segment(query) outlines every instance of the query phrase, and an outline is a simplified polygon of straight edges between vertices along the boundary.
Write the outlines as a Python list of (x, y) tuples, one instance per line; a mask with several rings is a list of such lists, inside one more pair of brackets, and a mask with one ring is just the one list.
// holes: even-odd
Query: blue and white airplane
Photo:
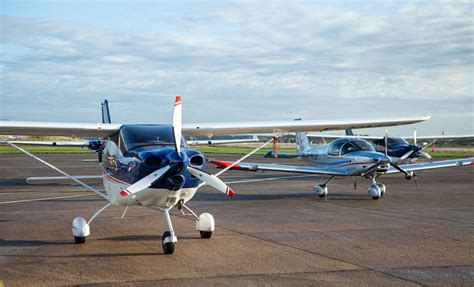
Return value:
[[(0, 121), (0, 134), (11, 135), (69, 136), (101, 138), (90, 148), (102, 151), (101, 155), (102, 179), (105, 190), (105, 194), (87, 184), (88, 176), (75, 177), (34, 155), (13, 143), (1, 140), (39, 161), (105, 199), (107, 203), (87, 220), (82, 217), (75, 218), (72, 223), (72, 232), (76, 243), (83, 243), (90, 234), (90, 224), (99, 214), (112, 205), (125, 207), (124, 216), (130, 204), (156, 208), (164, 212), (168, 229), (162, 236), (162, 246), (165, 254), (170, 254), (174, 252), (177, 240), (170, 216), (170, 210), (176, 207), (180, 210), (185, 210), (196, 219), (196, 227), (202, 238), (210, 238), (215, 228), (214, 219), (209, 213), (204, 213), (199, 216), (186, 206), (201, 186), (208, 184), (232, 198), (234, 191), (217, 177), (228, 169), (225, 169), (214, 175), (204, 171), (206, 160), (201, 152), (189, 148), (183, 136), (208, 136), (222, 134), (250, 134), (263, 133), (282, 134), (290, 132), (334, 130), (388, 126), (416, 123), (428, 119), (427, 117), (369, 120), (351, 120), (259, 122), (204, 124), (181, 124), (182, 107), (182, 98), (178, 96), (175, 101), (172, 124), (110, 124), (110, 115), (105, 115), (102, 123), (27, 122), (7, 121)], [(374, 153), (368, 160), (366, 154), (367, 145), (357, 145), (361, 157), (368, 161), (371, 168), (366, 170), (369, 175), (373, 170), (380, 169), (387, 162), (387, 158)], [(269, 141), (235, 163), (236, 164), (269, 143)], [(380, 189), (373, 193), (380, 195)], [(354, 168), (359, 169), (358, 165), (353, 164)], [(336, 168), (334, 174), (338, 173)]]
[[(474, 161), (474, 157), (433, 162), (424, 163), (399, 165), (386, 153), (377, 152), (371, 144), (365, 140), (358, 138), (339, 138), (326, 145), (319, 147), (310, 146), (306, 133), (301, 132), (297, 132), (296, 136), (297, 152), (289, 154), (278, 154), (278, 158), (297, 158), (310, 166), (300, 166), (241, 162), (235, 165), (229, 162), (216, 160), (210, 160), (219, 167), (237, 169), (251, 171), (273, 171), (312, 174), (328, 176), (328, 179), (324, 183), (315, 185), (314, 188), (318, 196), (325, 197), (328, 193), (327, 185), (334, 176), (341, 176), (364, 177), (372, 180), (368, 190), (369, 195), (374, 199), (378, 199), (385, 194), (386, 190), (385, 184), (377, 183), (376, 179), (385, 174), (402, 172), (407, 179), (411, 179), (414, 171), (467, 165), (471, 165)], [(268, 152), (265, 157), (274, 157), (273, 152)]]

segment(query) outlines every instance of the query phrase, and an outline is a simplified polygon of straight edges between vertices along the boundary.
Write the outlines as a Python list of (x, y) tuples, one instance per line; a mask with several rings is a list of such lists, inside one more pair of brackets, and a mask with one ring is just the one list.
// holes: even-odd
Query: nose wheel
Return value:
[(368, 191), (369, 195), (373, 198), (372, 199), (376, 200), (383, 196), (385, 194), (386, 190), (386, 189), (385, 185), (381, 183), (377, 183), (375, 180), (375, 178), (372, 178), (372, 183), (369, 188)]

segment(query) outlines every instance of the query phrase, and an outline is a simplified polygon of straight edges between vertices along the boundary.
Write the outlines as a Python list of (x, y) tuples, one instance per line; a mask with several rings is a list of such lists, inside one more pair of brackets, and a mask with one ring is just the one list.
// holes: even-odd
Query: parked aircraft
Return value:
[[(172, 124), (110, 124), (110, 114), (103, 118), (104, 123), (94, 124), (90, 123), (32, 122), (0, 121), (0, 134), (93, 137), (102, 138), (91, 149), (104, 151), (101, 155), (102, 177), (106, 193), (105, 194), (86, 184), (87, 176), (74, 177), (16, 145), (7, 141), (3, 141), (46, 165), (107, 200), (107, 204), (92, 215), (89, 221), (79, 216), (72, 221), (72, 232), (76, 243), (83, 243), (90, 234), (90, 224), (99, 214), (112, 205), (125, 206), (124, 215), (129, 205), (140, 205), (150, 207), (156, 207), (164, 213), (168, 229), (162, 236), (162, 246), (165, 254), (173, 254), (177, 240), (170, 217), (170, 210), (175, 207), (188, 212), (196, 219), (196, 226), (202, 238), (210, 238), (215, 228), (214, 219), (208, 212), (198, 216), (185, 204), (190, 201), (201, 186), (208, 184), (232, 198), (234, 191), (217, 177), (233, 165), (232, 164), (214, 176), (204, 171), (206, 161), (203, 154), (198, 151), (189, 149), (183, 135), (197, 136), (217, 134), (240, 134), (271, 133), (276, 134), (308, 130), (313, 131), (334, 130), (350, 128), (364, 128), (408, 124), (427, 120), (427, 117), (372, 120), (354, 120), (283, 122), (263, 122), (204, 124), (193, 124), (183, 125), (181, 121), (181, 111), (182, 98), (178, 96), (175, 101)], [(387, 160), (380, 156), (372, 169), (378, 168)], [(235, 165), (271, 141), (269, 141), (234, 163)]]
[[(343, 138), (354, 138), (367, 140), (369, 142), (373, 145), (376, 151), (383, 153), (387, 152), (387, 155), (391, 157), (392, 162), (400, 164), (401, 163), (413, 163), (421, 156), (427, 159), (431, 160), (432, 158), (430, 154), (426, 152), (426, 149), (435, 144), (436, 141), (442, 139), (470, 138), (474, 138), (474, 135), (455, 135), (451, 136), (447, 135), (437, 136), (423, 136), (421, 137), (417, 136), (416, 129), (414, 129), (413, 136), (405, 137), (396, 137), (388, 136), (388, 132), (384, 137), (378, 136), (354, 135), (352, 129), (346, 129), (345, 131), (346, 135), (323, 135), (309, 134), (308, 137), (317, 137), (334, 139)], [(433, 141), (423, 146), (416, 143), (420, 139), (429, 139)], [(414, 143), (410, 143), (406, 140), (410, 140)], [(388, 147), (386, 151), (386, 146)]]
[[(305, 133), (297, 132), (296, 136), (297, 152), (290, 154), (278, 154), (278, 158), (298, 158), (311, 166), (300, 166), (241, 162), (231, 168), (250, 171), (275, 171), (297, 173), (315, 174), (328, 176), (328, 180), (321, 184), (317, 184), (314, 188), (319, 197), (325, 197), (328, 193), (327, 185), (332, 178), (336, 176), (356, 176), (368, 178), (372, 181), (368, 191), (369, 195), (374, 199), (378, 199), (385, 194), (386, 190), (385, 184), (377, 183), (376, 179), (385, 174), (401, 172), (408, 179), (412, 178), (414, 171), (439, 168), (467, 165), (474, 163), (474, 157), (461, 159), (447, 160), (425, 163), (398, 165), (388, 155), (376, 151), (372, 145), (365, 140), (357, 138), (343, 138), (337, 139), (326, 145), (319, 147), (311, 146)], [(219, 167), (228, 167), (232, 164), (226, 161), (212, 160), (210, 162), (215, 164)]]

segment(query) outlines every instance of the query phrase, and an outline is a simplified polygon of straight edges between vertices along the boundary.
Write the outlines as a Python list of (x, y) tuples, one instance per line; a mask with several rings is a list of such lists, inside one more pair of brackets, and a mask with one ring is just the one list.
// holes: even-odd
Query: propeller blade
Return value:
[(404, 160), (410, 156), (414, 151), (415, 150), (410, 150), (410, 151), (403, 155), (400, 159), (400, 160)]
[(416, 146), (417, 144), (417, 133), (416, 128), (414, 128), (413, 135), (413, 141)]
[(423, 151), (420, 151), (420, 154), (426, 158), (430, 160), (432, 159), (432, 156), (429, 154)]
[(422, 151), (426, 149), (432, 145), (434, 145), (437, 141), (437, 139), (434, 140), (430, 143), (425, 146), (421, 149)]
[(182, 131), (181, 132), (182, 126), (182, 97), (180, 96), (176, 96), (174, 107), (173, 116), (173, 129), (175, 148), (177, 153), (180, 154), (181, 149), (181, 145)]
[(162, 177), (170, 168), (170, 166), (166, 166), (162, 168), (161, 168), (141, 179), (135, 183), (128, 187), (122, 190), (120, 193), (121, 196), (124, 197), (128, 195), (132, 195), (138, 192), (151, 186), (154, 182)]
[(385, 147), (384, 152), (385, 150), (385, 156), (389, 155), (388, 154), (388, 129), (386, 129), (385, 132)]
[(224, 193), (230, 197), (234, 197), (234, 191), (229, 187), (221, 180), (216, 176), (212, 174), (210, 174), (202, 170), (188, 166), (187, 168), (188, 170), (191, 174), (207, 184)]

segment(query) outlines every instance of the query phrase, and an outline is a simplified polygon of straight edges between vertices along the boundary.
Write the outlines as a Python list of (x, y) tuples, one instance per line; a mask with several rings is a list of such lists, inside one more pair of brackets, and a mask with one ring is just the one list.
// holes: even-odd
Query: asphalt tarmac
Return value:
[[(474, 167), (470, 166), (421, 172), (418, 181), (420, 190), (410, 181), (395, 175), (383, 177), (380, 181), (387, 185), (387, 193), (382, 199), (374, 200), (367, 195), (368, 180), (360, 179), (354, 191), (352, 178), (337, 178), (330, 182), (328, 198), (320, 199), (312, 190), (318, 178), (285, 173), (228, 171), (222, 178), (237, 192), (233, 200), (208, 187), (203, 187), (188, 205), (197, 213), (210, 212), (216, 220), (216, 230), (211, 239), (201, 239), (191, 217), (181, 217), (176, 209), (172, 218), (178, 241), (174, 255), (162, 255), (161, 237), (166, 228), (163, 213), (141, 207), (131, 207), (123, 220), (123, 208), (113, 207), (101, 214), (91, 225), (91, 235), (85, 244), (74, 245), (71, 230), (71, 221), (77, 216), (88, 218), (105, 204), (104, 200), (78, 186), (28, 186), (24, 178), (31, 176), (57, 176), (56, 172), (24, 155), (0, 155), (0, 286), (102, 285), (107, 286), (250, 286), (316, 286), (404, 286), (433, 285), (474, 286)], [(45, 159), (74, 175), (100, 174), (97, 163), (81, 163), (81, 158), (92, 158), (94, 155), (42, 155)], [(216, 159), (231, 160), (236, 156), (212, 155)], [(281, 160), (284, 164), (297, 164), (297, 161)], [(259, 156), (247, 161), (264, 161)]]

